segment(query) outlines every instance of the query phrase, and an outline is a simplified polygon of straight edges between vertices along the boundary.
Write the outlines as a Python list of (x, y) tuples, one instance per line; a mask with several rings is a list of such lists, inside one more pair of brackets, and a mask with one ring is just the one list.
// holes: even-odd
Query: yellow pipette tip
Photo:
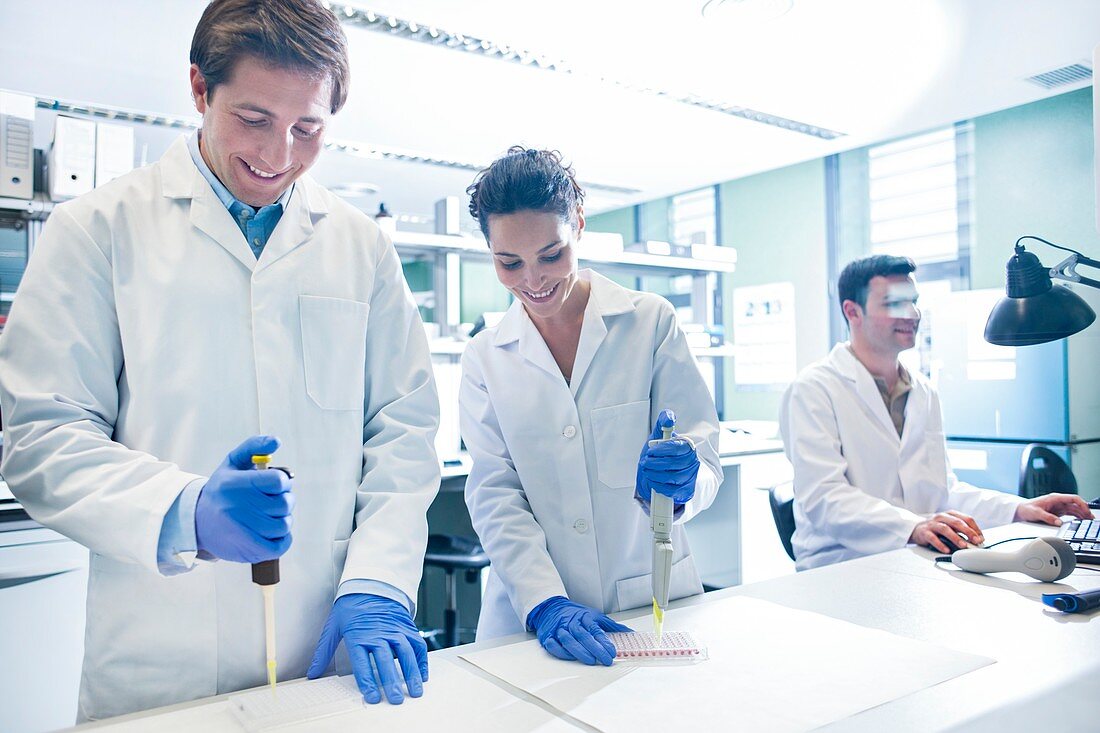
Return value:
[(660, 643), (663, 631), (663, 611), (658, 604), (656, 599), (654, 597), (653, 602), (654, 627), (657, 637), (657, 642)]
[(277, 679), (276, 670), (277, 664), (275, 660), (268, 660), (267, 662), (268, 680), (270, 686), (273, 692), (275, 689)]

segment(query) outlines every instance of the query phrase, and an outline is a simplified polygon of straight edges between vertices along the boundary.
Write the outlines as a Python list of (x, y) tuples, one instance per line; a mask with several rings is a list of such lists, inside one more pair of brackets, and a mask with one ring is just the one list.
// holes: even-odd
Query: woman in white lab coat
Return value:
[[(474, 526), (492, 562), (478, 626), (478, 640), (533, 629), (549, 652), (563, 658), (609, 664), (614, 651), (601, 630), (620, 628), (602, 614), (648, 605), (651, 600), (652, 535), (646, 510), (651, 489), (674, 497), (677, 521), (672, 538), (675, 550), (670, 599), (703, 592), (682, 523), (711, 504), (720, 483), (715, 406), (669, 303), (659, 296), (629, 290), (592, 271), (577, 269), (577, 245), (584, 230), (583, 193), (557, 153), (516, 148), (482, 172), (469, 190), (471, 211), (487, 237), (497, 276), (516, 299), (498, 326), (478, 334), (464, 351), (460, 406), (462, 436), (473, 460), (465, 495)], [(647, 447), (652, 428), (665, 409), (675, 411), (677, 442), (660, 450)]]

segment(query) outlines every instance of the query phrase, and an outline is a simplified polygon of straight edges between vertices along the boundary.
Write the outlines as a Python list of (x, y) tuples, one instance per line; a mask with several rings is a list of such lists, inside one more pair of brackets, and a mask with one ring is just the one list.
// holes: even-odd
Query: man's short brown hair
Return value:
[(350, 72), (346, 37), (335, 15), (316, 0), (213, 0), (206, 8), (195, 30), (190, 53), (190, 63), (197, 65), (206, 81), (209, 95), (219, 85), (228, 81), (239, 59), (249, 55), (273, 67), (291, 69), (312, 76), (328, 75), (332, 83), (331, 112), (336, 113), (346, 102)]

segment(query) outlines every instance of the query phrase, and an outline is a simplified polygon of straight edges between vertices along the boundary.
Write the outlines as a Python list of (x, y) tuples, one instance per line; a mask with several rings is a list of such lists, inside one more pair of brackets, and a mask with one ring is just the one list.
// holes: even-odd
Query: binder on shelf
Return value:
[(582, 258), (600, 258), (611, 259), (616, 257), (624, 251), (622, 235), (616, 233), (598, 232), (586, 230), (577, 245), (578, 255)]
[(436, 234), (445, 235), (458, 235), (460, 231), (460, 203), (457, 196), (447, 196), (435, 202), (435, 213), (434, 228)]
[(702, 244), (694, 244), (690, 246), (691, 252), (690, 256), (696, 259), (734, 263), (737, 263), (737, 251), (735, 248), (716, 245)]
[(131, 126), (99, 122), (96, 126), (95, 161), (95, 186), (100, 186), (132, 170), (134, 166), (134, 130)]
[(0, 197), (27, 199), (33, 199), (33, 175), (34, 151), (33, 138), (35, 98), (31, 96), (4, 91), (0, 91)]
[(76, 197), (92, 190), (95, 180), (96, 122), (60, 115), (55, 120), (53, 140), (48, 156), (48, 189), (51, 200), (61, 200)]
[(659, 240), (647, 240), (643, 242), (637, 242), (630, 245), (627, 250), (646, 254), (662, 256), (691, 257), (691, 245), (681, 245)]

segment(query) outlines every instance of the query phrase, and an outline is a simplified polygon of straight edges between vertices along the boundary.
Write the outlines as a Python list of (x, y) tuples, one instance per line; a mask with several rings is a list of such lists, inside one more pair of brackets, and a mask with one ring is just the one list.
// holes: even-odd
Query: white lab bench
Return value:
[[(83, 647), (88, 550), (50, 530), (26, 520), (19, 531), (0, 532), (0, 618), (3, 622), (0, 640), (0, 717), (4, 733), (47, 730), (73, 724)], [(768, 507), (766, 489), (790, 472), (779, 440), (754, 438), (740, 433), (722, 442), (723, 484), (712, 507), (691, 520), (687, 532), (706, 587), (722, 588), (740, 584), (744, 575), (757, 579), (793, 572), (793, 564), (782, 551)], [(469, 466), (469, 456), (462, 456), (458, 465), (444, 466), (441, 493), (429, 514), (432, 531), (472, 534), (461, 493)], [(442, 573), (426, 572), (419, 604), (430, 616), (420, 619), (423, 628), (442, 625)], [(464, 627), (473, 627), (482, 589), (474, 585), (459, 583), (460, 618)]]
[[(730, 596), (747, 596), (993, 659), (994, 663), (835, 722), (819, 730), (852, 732), (891, 731), (953, 731), (971, 733), (1043, 730), (1062, 726), (1072, 730), (1096, 730), (1100, 715), (1100, 611), (1085, 615), (1064, 615), (1043, 609), (1039, 597), (1045, 591), (1100, 588), (1100, 574), (1080, 569), (1059, 584), (1042, 584), (1016, 574), (985, 576), (949, 571), (934, 565), (935, 552), (912, 547), (758, 583), (718, 591), (679, 602), (672, 607), (711, 603)], [(225, 708), (225, 695), (82, 726), (80, 730), (126, 733), (141, 730), (184, 730), (200, 723), (206, 733), (233, 732), (240, 730)], [(556, 716), (563, 729), (593, 730), (526, 693), (478, 670), (458, 655), (528, 639), (530, 635), (519, 636), (430, 653), (430, 660), (447, 660), (493, 683), (493, 696), (503, 693), (536, 705)], [(367, 706), (325, 724), (321, 721), (284, 730), (367, 729), (379, 716), (403, 713)], [(1016, 524), (987, 531), (987, 539), (1052, 534), (1053, 528)], [(463, 720), (441, 709), (433, 729), (454, 731), (467, 730)], [(758, 628), (761, 635), (784, 635), (785, 629), (779, 626)], [(842, 656), (820, 671), (823, 676), (847, 663)], [(670, 701), (677, 699), (674, 677), (667, 686)], [(798, 664), (800, 660), (776, 658), (776, 665)], [(428, 682), (425, 695), (438, 694)], [(850, 658), (859, 657), (860, 648), (852, 648)], [(618, 614), (625, 621), (639, 613)], [(722, 729), (721, 721), (715, 719), (713, 729)]]
[(0, 524), (17, 528), (0, 531), (0, 728), (7, 733), (34, 733), (72, 725), (76, 719), (78, 691), (84, 640), (86, 590), (88, 574), (88, 550), (77, 543), (28, 520)]

